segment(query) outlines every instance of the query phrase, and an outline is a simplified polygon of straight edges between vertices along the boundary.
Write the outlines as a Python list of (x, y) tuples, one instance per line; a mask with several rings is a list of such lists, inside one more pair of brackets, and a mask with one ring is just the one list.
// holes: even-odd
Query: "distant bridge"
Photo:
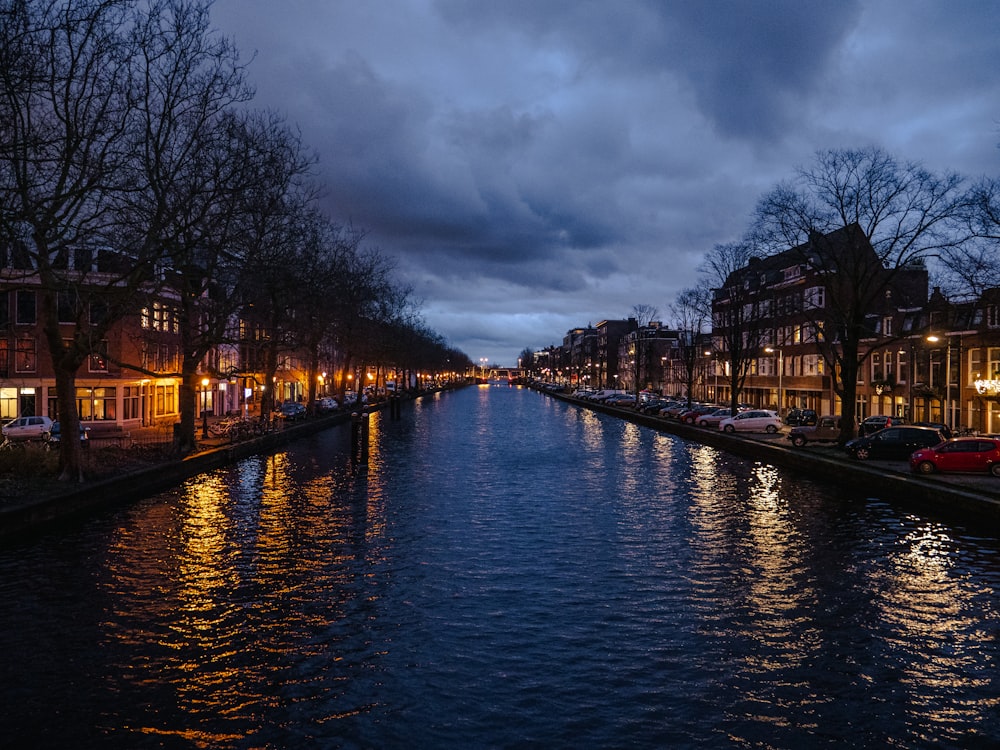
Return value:
[(487, 370), (478, 367), (474, 369), (475, 378), (484, 378), (491, 381), (514, 381), (524, 377), (525, 371), (520, 368), (506, 368), (494, 367)]

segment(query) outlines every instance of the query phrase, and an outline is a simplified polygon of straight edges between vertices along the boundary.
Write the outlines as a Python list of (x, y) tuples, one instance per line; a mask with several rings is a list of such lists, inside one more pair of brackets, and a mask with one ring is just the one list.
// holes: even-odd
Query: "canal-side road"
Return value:
[(946, 514), (974, 515), (989, 523), (991, 533), (1000, 532), (1000, 479), (987, 475), (957, 474), (924, 476), (912, 474), (906, 462), (892, 461), (854, 461), (835, 445), (818, 445), (793, 448), (783, 433), (769, 435), (765, 433), (733, 434), (681, 423), (674, 420), (643, 414), (630, 408), (620, 408), (578, 399), (568, 394), (543, 390), (539, 392), (584, 408), (615, 416), (666, 433), (806, 474), (812, 478), (821, 478), (845, 484), (864, 490), (874, 497), (887, 497)]

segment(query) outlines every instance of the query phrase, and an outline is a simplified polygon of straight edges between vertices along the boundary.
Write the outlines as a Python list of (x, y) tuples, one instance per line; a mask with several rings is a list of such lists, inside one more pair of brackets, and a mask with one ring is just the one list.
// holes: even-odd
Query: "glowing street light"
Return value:
[(209, 435), (208, 428), (207, 401), (208, 387), (210, 383), (209, 378), (203, 378), (201, 382), (202, 388), (202, 415), (203, 419), (202, 430), (202, 438), (207, 439)]
[(780, 417), (783, 397), (782, 386), (783, 364), (783, 353), (781, 349), (776, 349), (768, 346), (764, 351), (771, 354), (777, 353), (778, 357), (778, 401), (777, 410)]
[[(951, 380), (950, 374), (951, 366), (951, 346), (949, 340), (946, 344), (945, 381), (946, 388), (945, 407), (946, 414), (944, 420), (949, 427), (953, 426), (950, 382)], [(936, 335), (932, 334), (925, 337), (928, 342), (936, 344), (940, 342), (941, 338)], [(961, 357), (961, 348), (959, 351)]]

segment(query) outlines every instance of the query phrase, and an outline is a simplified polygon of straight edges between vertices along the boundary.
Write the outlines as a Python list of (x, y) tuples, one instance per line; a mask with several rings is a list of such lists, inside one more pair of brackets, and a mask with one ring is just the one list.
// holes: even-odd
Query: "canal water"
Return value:
[(993, 747), (1000, 731), (1000, 543), (977, 530), (662, 434), (519, 388), (480, 386), (405, 404), (400, 420), (372, 415), (367, 465), (352, 459), (350, 427), (332, 429), (286, 448), (191, 480), (183, 487), (0, 552), (0, 651), (2, 662), (0, 748), (610, 748)]

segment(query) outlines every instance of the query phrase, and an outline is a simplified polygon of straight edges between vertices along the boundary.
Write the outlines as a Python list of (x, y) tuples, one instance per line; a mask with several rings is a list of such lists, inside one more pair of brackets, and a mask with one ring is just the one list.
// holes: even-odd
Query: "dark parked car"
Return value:
[(943, 423), (926, 421), (921, 421), (913, 423), (918, 426), (924, 426), (937, 428), (944, 434), (946, 438), (951, 439), (953, 436), (953, 432), (949, 426)]
[(657, 398), (651, 399), (640, 407), (641, 411), (646, 414), (658, 414), (660, 410), (672, 404), (672, 400)]
[(929, 474), (937, 472), (987, 472), (1000, 478), (1000, 439), (985, 437), (953, 438), (938, 445), (915, 451), (910, 458), (910, 466), (912, 471), (923, 474)]
[[(61, 440), (61, 426), (59, 420), (52, 422), (50, 429), (43, 437), (47, 447), (52, 448), (56, 448)], [(79, 433), (81, 442), (89, 440), (89, 428), (80, 423), (79, 428)]]
[(861, 437), (872, 434), (887, 427), (906, 424), (906, 420), (900, 417), (884, 415), (874, 415), (863, 420), (859, 426), (858, 432), (858, 436)]
[(941, 444), (945, 439), (941, 431), (931, 427), (909, 426), (891, 426), (883, 429), (873, 434), (857, 438), (848, 442), (844, 447), (851, 457), (859, 460), (876, 459), (908, 459), (914, 451)]
[(786, 425), (794, 427), (799, 426), (804, 426), (815, 425), (818, 420), (818, 416), (815, 410), (810, 409), (792, 408), (786, 415), (784, 421)]
[(281, 404), (279, 411), (281, 418), (290, 421), (302, 419), (306, 416), (306, 408), (302, 403), (288, 401)]

